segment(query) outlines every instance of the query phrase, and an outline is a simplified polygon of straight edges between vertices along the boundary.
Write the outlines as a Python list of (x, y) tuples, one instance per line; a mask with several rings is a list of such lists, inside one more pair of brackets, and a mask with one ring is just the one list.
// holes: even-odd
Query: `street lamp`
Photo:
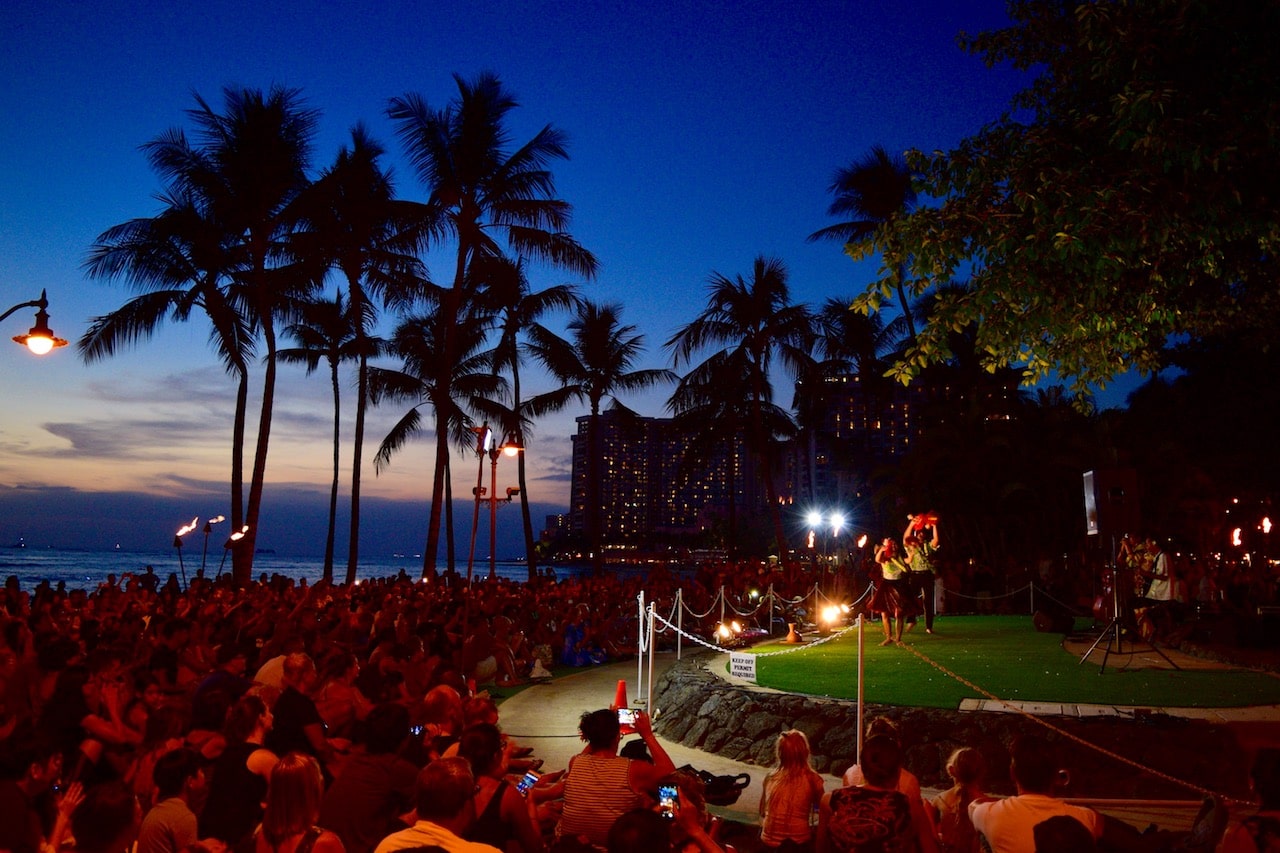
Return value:
[[(496, 480), (497, 463), (500, 454), (514, 459), (524, 448), (520, 444), (514, 432), (509, 432), (500, 446), (493, 441), (487, 451), (491, 461), (491, 482), (488, 500), (490, 507), (490, 562), (489, 577), (491, 581), (496, 575), (496, 531), (497, 505), (500, 500), (497, 495)], [(514, 496), (519, 494), (519, 488), (507, 488), (505, 502), (510, 502)]]
[(20, 309), (33, 307), (37, 308), (35, 324), (27, 334), (12, 337), (15, 342), (28, 348), (33, 354), (42, 355), (56, 348), (66, 346), (68, 341), (54, 335), (48, 324), (49, 317), (47, 311), (48, 302), (46, 292), (43, 288), (39, 300), (33, 300), (16, 304), (0, 315), (1, 322)]

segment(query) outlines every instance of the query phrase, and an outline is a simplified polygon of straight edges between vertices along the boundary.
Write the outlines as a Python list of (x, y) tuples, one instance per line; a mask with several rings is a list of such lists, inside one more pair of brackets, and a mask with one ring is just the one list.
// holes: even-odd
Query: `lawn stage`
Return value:
[[(865, 630), (864, 692), (867, 703), (956, 709), (964, 699), (991, 698), (960, 681), (967, 681), (998, 698), (1023, 702), (1077, 703), (1148, 708), (1202, 707), (1217, 708), (1280, 704), (1280, 677), (1267, 673), (1222, 667), (1175, 670), (1142, 643), (1135, 648), (1126, 639), (1122, 654), (1112, 653), (1103, 672), (1100, 667), (1105, 642), (1085, 661), (1065, 647), (1063, 634), (1036, 632), (1030, 616), (939, 616), (932, 636), (920, 626), (903, 638), (912, 649), (878, 645), (884, 635), (878, 623), (868, 623)], [(854, 699), (857, 691), (857, 632), (855, 628), (836, 640), (786, 654), (761, 656), (757, 661), (757, 682), (763, 686), (796, 693)], [(754, 645), (749, 651), (760, 653), (796, 648), (776, 640)]]

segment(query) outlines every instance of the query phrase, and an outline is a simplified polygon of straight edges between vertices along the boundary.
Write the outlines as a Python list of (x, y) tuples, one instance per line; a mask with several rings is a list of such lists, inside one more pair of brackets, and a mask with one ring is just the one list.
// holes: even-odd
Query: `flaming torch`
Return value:
[(204, 544), (202, 553), (201, 576), (203, 576), (206, 567), (209, 538), (212, 531), (212, 525), (226, 520), (223, 515), (219, 515), (209, 519), (206, 523), (203, 530), (204, 536)]
[(175, 535), (173, 546), (177, 549), (182, 577), (183, 587), (187, 588), (187, 580), (185, 574), (185, 568), (183, 562), (182, 552), (183, 544), (182, 537), (194, 530), (198, 524), (198, 517), (194, 517), (190, 523), (180, 528)]
[(232, 533), (224, 543), (223, 547), (224, 551), (215, 580), (221, 576), (228, 551), (240, 540), (246, 535), (250, 528), (249, 525), (244, 525), (240, 531)]

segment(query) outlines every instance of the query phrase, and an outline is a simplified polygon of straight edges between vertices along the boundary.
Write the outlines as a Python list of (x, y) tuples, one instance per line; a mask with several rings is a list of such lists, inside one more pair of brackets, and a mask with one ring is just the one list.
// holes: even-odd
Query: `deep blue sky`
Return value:
[[(704, 306), (707, 275), (746, 273), (757, 254), (777, 256), (789, 267), (794, 299), (815, 304), (832, 295), (852, 295), (877, 273), (873, 264), (853, 265), (834, 244), (807, 244), (804, 237), (826, 223), (830, 174), (879, 143), (893, 150), (948, 148), (1001, 113), (1020, 81), (1005, 70), (990, 71), (955, 46), (956, 33), (1003, 26), (1004, 2), (608, 3), (388, 3), (365, 7), (339, 3), (82, 3), (17, 1), (0, 8), (0, 122), (0, 309), (49, 291), (52, 327), (74, 342), (91, 317), (113, 310), (130, 295), (124, 286), (87, 281), (80, 268), (94, 237), (114, 223), (155, 213), (158, 185), (138, 147), (170, 127), (184, 126), (196, 92), (218, 105), (224, 85), (297, 87), (323, 115), (314, 166), (326, 166), (354, 123), (363, 120), (390, 149), (402, 196), (423, 196), (401, 158), (384, 111), (388, 98), (418, 91), (435, 107), (457, 93), (451, 75), (495, 71), (520, 100), (512, 131), (522, 141), (548, 122), (569, 133), (571, 160), (555, 167), (558, 193), (575, 206), (573, 232), (601, 260), (601, 275), (584, 292), (598, 301), (616, 301), (649, 340), (648, 366), (667, 366), (660, 343)], [(206, 327), (193, 321), (110, 361), (86, 367), (69, 347), (39, 361), (11, 345), (0, 351), (0, 545), (21, 536), (60, 545), (94, 544), (128, 535), (127, 545), (160, 546), (187, 519), (226, 511), (232, 386), (205, 345)], [(330, 473), (328, 384), (290, 370), (279, 389), (267, 499), (291, 508), (289, 531), (263, 529), (261, 545), (320, 551), (323, 502), (298, 496), (323, 494)], [(551, 507), (567, 503), (568, 438), (576, 411), (541, 424), (530, 452), (534, 500)], [(425, 507), (429, 481), (429, 441), (404, 453), (381, 478), (366, 472), (367, 494)], [(98, 493), (140, 493), (169, 500), (174, 518), (137, 517)], [(82, 525), (50, 521), (48, 489), (74, 518), (84, 494), (96, 495)], [(661, 415), (665, 392), (623, 401), (645, 414)], [(374, 444), (402, 411), (377, 412), (369, 433)], [(24, 332), (33, 314), (23, 310), (4, 323), (5, 337)], [(396, 550), (421, 541), (421, 530), (409, 530)], [(565, 279), (534, 272), (535, 287)]]

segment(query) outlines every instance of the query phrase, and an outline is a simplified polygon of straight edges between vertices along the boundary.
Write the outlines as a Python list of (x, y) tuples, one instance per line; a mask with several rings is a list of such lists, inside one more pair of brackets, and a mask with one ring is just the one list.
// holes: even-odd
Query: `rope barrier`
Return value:
[[(737, 650), (721, 646), (707, 641), (695, 635), (690, 634), (656, 614), (651, 614), (653, 619), (685, 638), (718, 653), (729, 654)], [(769, 652), (755, 653), (756, 657), (766, 657), (796, 652), (824, 644), (840, 637), (854, 629), (857, 625), (850, 625), (839, 632), (793, 648)]]
[(1043, 727), (1095, 752), (1113, 759), (1149, 775), (1196, 792), (1203, 797), (1214, 797), (1236, 805), (1254, 805), (1249, 802), (1230, 797), (1147, 766), (1139, 762), (1088, 741), (1051, 723), (1046, 720), (1028, 712), (1016, 704), (1000, 697), (933, 660), (918, 650), (911, 644), (900, 642), (899, 646), (906, 649), (926, 664), (970, 689)]

